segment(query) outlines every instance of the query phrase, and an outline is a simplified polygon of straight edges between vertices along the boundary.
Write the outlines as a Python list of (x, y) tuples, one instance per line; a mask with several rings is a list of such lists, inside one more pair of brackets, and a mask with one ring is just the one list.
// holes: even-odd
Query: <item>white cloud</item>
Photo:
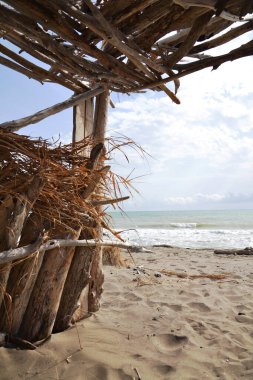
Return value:
[(209, 194), (198, 193), (191, 196), (181, 197), (168, 197), (164, 199), (167, 204), (170, 205), (181, 205), (179, 206), (190, 205), (199, 204), (199, 205), (203, 204), (220, 203), (238, 203), (249, 202), (253, 200), (253, 194), (232, 194), (234, 193), (221, 194), (217, 193)]
[(143, 161), (134, 156), (132, 166), (138, 169), (140, 175), (150, 171), (152, 175), (144, 179), (145, 183), (139, 187), (144, 199), (141, 204), (152, 205), (152, 209), (162, 207), (161, 193), (164, 197), (164, 208), (170, 204), (192, 206), (206, 202), (220, 204), (224, 202), (234, 202), (236, 198), (225, 196), (230, 192), (231, 194), (250, 193), (253, 186), (253, 115), (251, 111), (253, 99), (253, 76), (251, 75), (253, 58), (247, 58), (222, 65), (218, 70), (211, 72), (207, 70), (182, 79), (179, 94), (182, 104), (178, 106), (171, 103), (170, 99), (161, 93), (153, 92), (133, 96), (116, 103), (116, 109), (111, 111), (109, 121), (110, 129), (124, 133), (142, 145), (153, 158), (149, 160), (150, 169)]

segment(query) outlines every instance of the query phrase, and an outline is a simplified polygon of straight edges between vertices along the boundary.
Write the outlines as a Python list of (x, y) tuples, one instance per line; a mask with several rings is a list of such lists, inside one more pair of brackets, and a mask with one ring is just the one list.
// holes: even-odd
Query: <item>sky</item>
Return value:
[[(253, 58), (249, 57), (230, 63), (224, 64), (214, 71), (209, 68), (182, 79), (178, 95), (182, 105), (173, 104), (165, 93), (148, 91), (144, 94), (122, 95), (112, 95), (116, 108), (110, 108), (107, 135), (116, 137), (122, 134), (132, 139), (146, 151), (145, 157), (129, 147), (126, 152), (129, 158), (129, 164), (121, 153), (113, 157), (112, 167), (115, 172), (133, 178), (133, 185), (138, 191), (123, 206), (124, 210), (163, 210), (206, 209), (253, 209)], [(0, 83), (1, 103), (0, 122), (23, 117), (68, 98), (73, 92), (54, 84), (41, 84), (0, 65)], [(60, 137), (63, 142), (71, 141), (72, 123), (72, 110), (70, 109), (25, 128), (19, 132), (32, 136), (39, 136), (56, 139)], [(241, 42), (247, 42), (250, 37), (249, 33), (241, 38)], [(235, 46), (229, 45), (227, 51)]]

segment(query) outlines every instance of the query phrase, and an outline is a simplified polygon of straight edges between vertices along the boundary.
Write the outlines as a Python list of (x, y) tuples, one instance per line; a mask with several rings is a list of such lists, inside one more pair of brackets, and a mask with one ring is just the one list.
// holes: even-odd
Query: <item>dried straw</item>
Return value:
[[(105, 214), (100, 207), (94, 207), (92, 203), (105, 199), (121, 197), (121, 185), (128, 189), (131, 185), (130, 180), (119, 177), (112, 173), (107, 166), (103, 166), (103, 162), (109, 157), (104, 157), (93, 169), (93, 153), (86, 159), (83, 154), (84, 150), (87, 151), (95, 150), (97, 145), (90, 139), (86, 139), (74, 145), (70, 144), (64, 145), (50, 142), (41, 138), (35, 139), (0, 130), (0, 207), (7, 195), (17, 199), (26, 193), (34, 177), (38, 176), (43, 180), (44, 184), (29, 216), (29, 221), (36, 216), (36, 225), (40, 223), (42, 228), (49, 238), (63, 232), (76, 230), (84, 227), (90, 229), (94, 238), (94, 231), (100, 226), (111, 230), (105, 218)], [(117, 143), (107, 140), (110, 152), (117, 147)], [(124, 144), (133, 142), (125, 140)]]

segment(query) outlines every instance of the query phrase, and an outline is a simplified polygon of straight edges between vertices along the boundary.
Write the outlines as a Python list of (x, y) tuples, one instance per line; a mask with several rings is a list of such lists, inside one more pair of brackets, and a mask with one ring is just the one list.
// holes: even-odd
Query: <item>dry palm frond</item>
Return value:
[(128, 265), (128, 261), (122, 257), (122, 250), (118, 247), (104, 247), (103, 250), (103, 265), (106, 265), (120, 267), (127, 267)]
[[(33, 205), (32, 210), (29, 215), (31, 222), (36, 215), (36, 224), (40, 221), (42, 230), (50, 237), (56, 232), (77, 230), (84, 227), (91, 230), (94, 237), (94, 230), (99, 226), (110, 229), (106, 220), (104, 211), (99, 207), (94, 207), (92, 202), (121, 196), (121, 186), (118, 182), (118, 177), (110, 171), (108, 166), (104, 166), (106, 156), (93, 167), (92, 154), (87, 159), (83, 154), (83, 150), (92, 151), (95, 142), (90, 139), (86, 139), (74, 145), (57, 145), (43, 139), (31, 139), (26, 136), (16, 134), (9, 132), (0, 131), (0, 207), (5, 198), (9, 196), (18, 199), (26, 193), (35, 176), (39, 176), (44, 184), (37, 199)], [(127, 189), (131, 186), (130, 181), (121, 178), (121, 182)], [(107, 144), (112, 143), (107, 138)], [(113, 149), (117, 143), (113, 142)], [(128, 144), (132, 143), (129, 139)]]

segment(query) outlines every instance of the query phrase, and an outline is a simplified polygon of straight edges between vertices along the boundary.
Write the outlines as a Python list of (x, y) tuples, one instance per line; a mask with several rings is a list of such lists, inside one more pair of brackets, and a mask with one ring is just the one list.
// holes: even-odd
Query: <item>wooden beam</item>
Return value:
[(60, 112), (66, 109), (74, 106), (82, 100), (89, 99), (104, 92), (104, 89), (100, 87), (97, 87), (92, 89), (81, 94), (75, 95), (64, 101), (53, 106), (49, 107), (34, 114), (17, 120), (14, 120), (0, 124), (0, 128), (9, 131), (14, 132), (28, 125), (37, 123), (42, 120), (50, 116)]
[(240, 36), (245, 33), (250, 32), (253, 28), (253, 20), (251, 20), (238, 27), (232, 29), (218, 37), (214, 38), (213, 38), (209, 41), (204, 42), (195, 46), (191, 49), (190, 54), (194, 54), (202, 52), (206, 50), (214, 48), (229, 42)]
[(117, 241), (98, 241), (93, 239), (89, 240), (84, 239), (84, 240), (60, 239), (52, 239), (43, 244), (39, 240), (33, 244), (30, 244), (23, 247), (16, 248), (10, 249), (6, 251), (0, 252), (0, 264), (10, 263), (15, 260), (23, 259), (36, 253), (46, 251), (50, 251), (51, 249), (69, 247), (112, 247), (127, 248), (132, 247), (127, 244), (123, 243), (117, 243)]
[(208, 11), (208, 12), (201, 16), (197, 18), (189, 32), (186, 38), (182, 43), (179, 48), (166, 59), (166, 62), (170, 68), (174, 68), (172, 67), (183, 58), (190, 50), (194, 45), (197, 40), (201, 34), (205, 26), (209, 21), (213, 15), (215, 11)]
[(149, 85), (142, 86), (136, 87), (131, 89), (131, 91), (136, 92), (144, 90), (148, 88), (154, 88), (161, 85), (175, 80), (176, 79), (186, 76), (201, 70), (208, 67), (213, 67), (213, 69), (217, 69), (220, 65), (226, 62), (235, 60), (252, 55), (253, 41), (251, 41), (238, 48), (233, 50), (226, 54), (221, 55), (216, 57), (209, 57), (199, 61), (186, 64), (179, 64), (175, 66), (175, 69), (178, 70), (178, 73), (170, 76), (159, 81), (156, 81)]

